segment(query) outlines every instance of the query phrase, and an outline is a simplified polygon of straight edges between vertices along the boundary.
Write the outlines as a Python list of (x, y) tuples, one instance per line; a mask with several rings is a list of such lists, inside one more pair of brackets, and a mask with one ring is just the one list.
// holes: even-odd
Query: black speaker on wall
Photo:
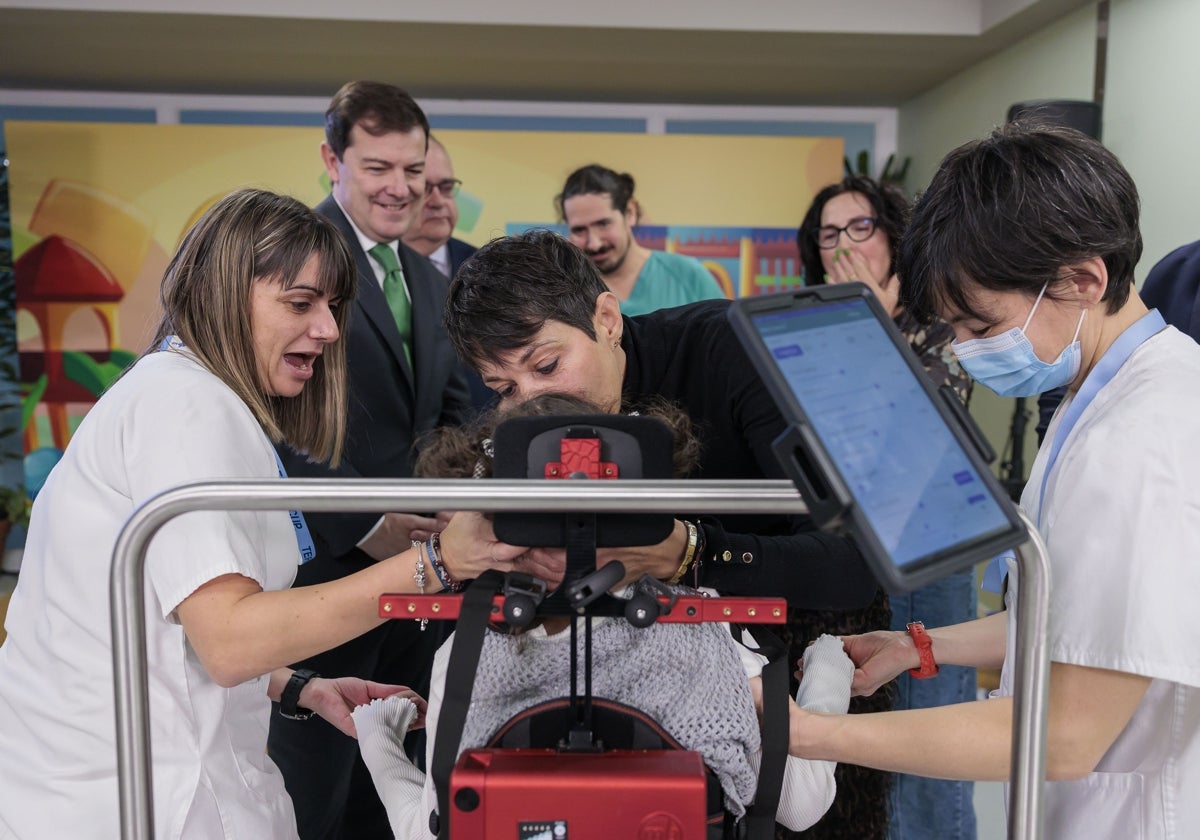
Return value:
[(1048, 99), (1023, 102), (1014, 104), (1008, 109), (1007, 122), (1024, 119), (1033, 119), (1075, 129), (1099, 141), (1101, 134), (1101, 104), (1091, 101)]

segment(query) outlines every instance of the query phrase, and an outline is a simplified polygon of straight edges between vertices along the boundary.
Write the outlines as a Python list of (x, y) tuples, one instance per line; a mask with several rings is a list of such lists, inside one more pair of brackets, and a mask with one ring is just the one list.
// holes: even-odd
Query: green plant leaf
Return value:
[(46, 390), (48, 383), (48, 376), (44, 372), (33, 384), (27, 394), (22, 397), (21, 405), (22, 409), (22, 420), (21, 427), (22, 431), (27, 429), (36, 408)]

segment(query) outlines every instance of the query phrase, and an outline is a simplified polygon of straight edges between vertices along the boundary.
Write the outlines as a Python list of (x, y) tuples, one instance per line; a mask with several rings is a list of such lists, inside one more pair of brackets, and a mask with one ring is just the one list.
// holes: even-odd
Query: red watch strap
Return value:
[(920, 668), (909, 669), (908, 673), (915, 679), (926, 679), (936, 676), (939, 672), (939, 667), (935, 662), (932, 650), (932, 640), (926, 631), (922, 621), (907, 623), (907, 630), (915, 645), (920, 658)]

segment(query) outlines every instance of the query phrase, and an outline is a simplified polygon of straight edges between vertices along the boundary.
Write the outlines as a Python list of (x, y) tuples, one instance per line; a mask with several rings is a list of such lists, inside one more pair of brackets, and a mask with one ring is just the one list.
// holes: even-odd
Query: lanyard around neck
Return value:
[[(300, 557), (298, 564), (302, 565), (315, 557), (315, 545), (302, 513), (296, 510), (290, 510), (288, 514), (295, 531)], [(158, 351), (186, 349), (186, 344), (176, 336), (172, 335), (164, 338), (158, 347)], [(271, 448), (277, 464), (279, 478), (287, 478), (287, 474), (277, 451), (273, 445)]]
[(1038, 499), (1037, 521), (1040, 528), (1044, 507), (1044, 497), (1048, 478), (1066, 441), (1079, 418), (1102, 389), (1110, 382), (1125, 363), (1140, 346), (1167, 326), (1158, 310), (1151, 310), (1123, 332), (1106, 351), (1087, 376), (1079, 390), (1068, 406), (1054, 433), (1043, 473)]

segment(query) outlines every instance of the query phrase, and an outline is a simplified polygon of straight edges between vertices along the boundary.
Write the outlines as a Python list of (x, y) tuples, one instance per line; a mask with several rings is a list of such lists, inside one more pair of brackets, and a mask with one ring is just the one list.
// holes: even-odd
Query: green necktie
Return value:
[(378, 244), (369, 250), (369, 254), (384, 268), (383, 290), (401, 337), (407, 359), (412, 367), (411, 337), (412, 332), (411, 315), (411, 304), (405, 287), (403, 271), (394, 250), (387, 244)]

